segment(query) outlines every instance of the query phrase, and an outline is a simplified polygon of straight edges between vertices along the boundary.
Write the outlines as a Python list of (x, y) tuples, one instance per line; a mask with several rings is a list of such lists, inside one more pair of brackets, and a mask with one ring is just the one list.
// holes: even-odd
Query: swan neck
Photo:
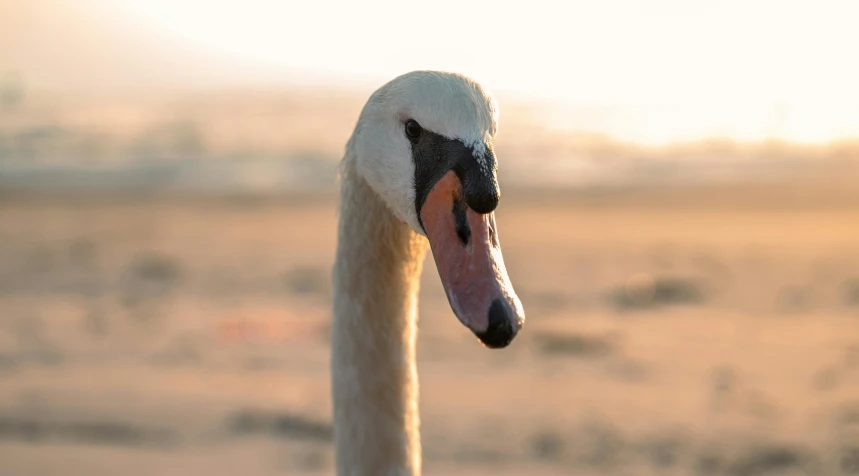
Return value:
[(418, 476), (421, 464), (418, 406), (418, 384), (415, 355), (417, 296), (422, 265), (426, 250), (426, 241), (393, 215), (374, 191), (355, 171), (352, 163), (346, 160), (341, 179), (341, 199), (337, 249), (334, 271), (334, 311), (332, 329), (332, 384), (337, 474), (341, 476)]

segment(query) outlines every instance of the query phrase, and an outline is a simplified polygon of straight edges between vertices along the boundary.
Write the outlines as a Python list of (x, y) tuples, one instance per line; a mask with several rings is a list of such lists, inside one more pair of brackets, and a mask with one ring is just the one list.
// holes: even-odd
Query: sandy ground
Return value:
[[(636, 201), (518, 200), (514, 194), (502, 201), (497, 221), (510, 276), (526, 308), (529, 324), (511, 347), (503, 351), (487, 351), (452, 317), (432, 263), (427, 263), (422, 288), (419, 354), (426, 475), (826, 475), (859, 474), (859, 207), (719, 206), (682, 198), (635, 206)], [(329, 274), (335, 241), (334, 200), (81, 200), (2, 198), (0, 209), (0, 475), (332, 475), (328, 370)]]

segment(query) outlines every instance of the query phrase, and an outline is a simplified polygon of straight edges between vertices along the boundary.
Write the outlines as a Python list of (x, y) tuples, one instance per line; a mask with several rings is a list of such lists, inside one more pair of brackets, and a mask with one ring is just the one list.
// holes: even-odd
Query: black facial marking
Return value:
[(457, 197), (454, 201), (453, 206), (453, 213), (456, 231), (459, 238), (463, 245), (467, 245), (471, 235), (471, 231), (468, 222), (466, 212), (466, 206), (463, 200)]
[(497, 163), (494, 153), (488, 143), (486, 150), (481, 157), (484, 167), (479, 163), (472, 148), (467, 146), (460, 139), (449, 139), (426, 129), (422, 129), (418, 138), (409, 138), (412, 145), (412, 155), (415, 166), (415, 206), (419, 222), (423, 226), (420, 214), (423, 205), (433, 186), (449, 171), (454, 171), (462, 183), (464, 200), (468, 207), (480, 214), (490, 213), (496, 208), (501, 195), (496, 173)]

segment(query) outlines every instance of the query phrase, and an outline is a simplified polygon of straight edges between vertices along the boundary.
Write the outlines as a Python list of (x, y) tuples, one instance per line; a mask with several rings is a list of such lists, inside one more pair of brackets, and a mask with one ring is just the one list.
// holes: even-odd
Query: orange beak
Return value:
[(433, 186), (421, 208), (420, 215), (442, 283), (452, 309), (460, 321), (473, 332), (489, 348), (504, 348), (510, 343), (524, 324), (525, 317), (523, 308), (511, 285), (503, 260), (493, 213), (479, 214), (467, 206), (463, 198), (462, 183), (454, 171), (449, 171)]

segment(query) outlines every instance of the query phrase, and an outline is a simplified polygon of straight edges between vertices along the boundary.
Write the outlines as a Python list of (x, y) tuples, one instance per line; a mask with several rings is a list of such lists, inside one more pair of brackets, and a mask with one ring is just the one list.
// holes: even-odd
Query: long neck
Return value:
[(421, 471), (418, 404), (418, 384), (415, 355), (417, 294), (426, 245), (426, 241), (394, 216), (364, 180), (354, 172), (351, 162), (346, 160), (342, 177), (339, 234), (334, 273), (334, 303), (332, 333), (332, 384), (337, 472), (338, 476), (418, 476)]

